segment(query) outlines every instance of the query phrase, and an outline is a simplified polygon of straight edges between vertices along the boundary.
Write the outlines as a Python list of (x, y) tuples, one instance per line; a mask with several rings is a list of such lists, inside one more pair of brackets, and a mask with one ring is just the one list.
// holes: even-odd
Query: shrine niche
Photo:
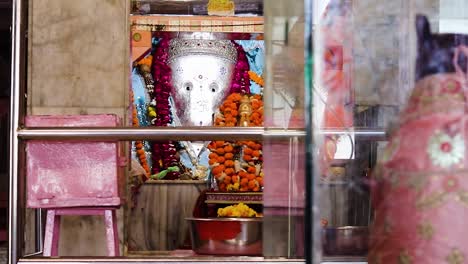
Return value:
[[(134, 127), (187, 127), (194, 128), (202, 126), (227, 127), (263, 127), (263, 77), (265, 53), (262, 34), (255, 33), (185, 32), (157, 31), (153, 26), (150, 34), (144, 30), (141, 20), (136, 22), (132, 40), (135, 44), (133, 50), (134, 66), (132, 72), (132, 112), (131, 120)], [(259, 219), (255, 223), (257, 229), (261, 227), (263, 178), (262, 143), (253, 141), (168, 141), (136, 141), (132, 143), (133, 174), (131, 184), (133, 209), (130, 214), (129, 239), (129, 252), (150, 251), (157, 252), (191, 247), (189, 223), (186, 218), (195, 217), (209, 218), (230, 217), (231, 209), (226, 209), (224, 214), (218, 216), (217, 209), (223, 209), (222, 203), (235, 205), (241, 202), (246, 203), (256, 214), (244, 214)], [(261, 255), (261, 239), (255, 242), (251, 254)], [(160, 201), (164, 204), (161, 208), (155, 201)], [(159, 230), (157, 233), (148, 230)], [(150, 227), (148, 221), (154, 223)]]

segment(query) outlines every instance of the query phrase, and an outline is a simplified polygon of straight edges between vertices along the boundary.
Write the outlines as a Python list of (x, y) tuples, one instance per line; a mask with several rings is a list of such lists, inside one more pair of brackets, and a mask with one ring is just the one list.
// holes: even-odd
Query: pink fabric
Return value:
[[(39, 208), (89, 206), (115, 206), (120, 205), (120, 201), (118, 185), (118, 167), (119, 163), (117, 142), (89, 142), (51, 141), (29, 140), (27, 144), (27, 206), (33, 208)], [(106, 127), (117, 126), (119, 120), (113, 115), (87, 115), (83, 116), (26, 116), (26, 127), (55, 127), (68, 126), (91, 127)]]
[(304, 145), (299, 143), (296, 145), (292, 144), (288, 141), (284, 142), (266, 142), (263, 147), (264, 159), (264, 170), (267, 180), (264, 181), (263, 202), (264, 207), (279, 207), (285, 209), (282, 215), (287, 215), (288, 211), (287, 208), (304, 208), (305, 204), (305, 150)]
[(455, 263), (465, 263), (468, 253), (466, 219), (468, 215), (468, 129), (466, 93), (467, 89), (466, 76), (459, 68), (457, 73), (430, 75), (418, 81), (406, 109), (402, 114), (400, 127), (391, 137), (381, 162), (374, 174), (376, 183), (373, 189), (373, 198), (376, 215), (372, 230), (371, 245), (369, 256), (369, 263), (422, 263), (426, 264)]

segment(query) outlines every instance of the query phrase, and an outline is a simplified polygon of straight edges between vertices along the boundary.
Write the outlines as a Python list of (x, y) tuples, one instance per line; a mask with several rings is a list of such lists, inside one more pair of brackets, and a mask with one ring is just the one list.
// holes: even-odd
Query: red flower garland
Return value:
[[(167, 62), (168, 58), (169, 40), (166, 38), (162, 38), (155, 51), (153, 62), (153, 76), (155, 83), (154, 93), (150, 95), (156, 103), (156, 118), (152, 121), (152, 125), (160, 127), (162, 126), (166, 126), (171, 123), (172, 119), (169, 101), (170, 94), (172, 90), (171, 79), (171, 69)], [(177, 151), (174, 143), (170, 141), (164, 142), (154, 142), (152, 147), (152, 173), (155, 174), (174, 166), (178, 166), (179, 160), (177, 157)], [(165, 180), (179, 179), (180, 173), (178, 172), (172, 171), (166, 174)]]

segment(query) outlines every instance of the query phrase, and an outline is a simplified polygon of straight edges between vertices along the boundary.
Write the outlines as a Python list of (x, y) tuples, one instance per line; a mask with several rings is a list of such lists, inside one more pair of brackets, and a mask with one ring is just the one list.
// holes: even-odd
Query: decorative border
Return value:
[(206, 194), (206, 199), (205, 203), (210, 204), (231, 204), (234, 202), (242, 202), (246, 204), (262, 204), (263, 200), (263, 194), (260, 192), (233, 193), (229, 193), (223, 192), (219, 193), (209, 192), (207, 193)]
[(163, 184), (207, 184), (207, 181), (205, 180), (155, 180), (149, 179), (151, 180), (147, 180), (144, 184), (148, 184), (151, 185), (156, 184), (154, 185)]
[(214, 32), (237, 33), (264, 33), (264, 17), (226, 17), (204, 16), (147, 16), (135, 15), (130, 17), (132, 28), (132, 30), (149, 31), (198, 32)]

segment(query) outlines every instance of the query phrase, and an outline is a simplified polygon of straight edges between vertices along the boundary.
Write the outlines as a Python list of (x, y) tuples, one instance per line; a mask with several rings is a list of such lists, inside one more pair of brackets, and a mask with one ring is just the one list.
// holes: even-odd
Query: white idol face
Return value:
[(170, 64), (172, 71), (173, 96), (176, 104), (176, 114), (180, 121), (182, 126), (212, 126), (213, 115), (229, 92), (234, 69), (234, 63), (228, 60), (215, 56), (204, 54), (194, 54), (179, 57), (173, 60)]

